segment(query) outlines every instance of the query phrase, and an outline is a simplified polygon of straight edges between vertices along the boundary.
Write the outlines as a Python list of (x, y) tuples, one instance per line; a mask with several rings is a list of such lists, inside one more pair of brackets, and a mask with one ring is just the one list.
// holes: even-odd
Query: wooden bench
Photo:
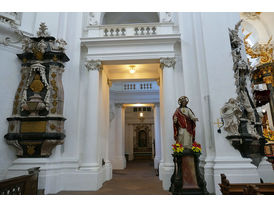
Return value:
[(25, 175), (8, 179), (0, 181), (0, 195), (36, 195), (38, 190), (38, 181), (39, 167), (34, 168), (28, 169), (28, 175)]
[(219, 184), (220, 188), (221, 191), (223, 195), (273, 195), (274, 193), (274, 183), (236, 183), (230, 184), (229, 180), (227, 180), (225, 175), (223, 174), (221, 174), (221, 184)]

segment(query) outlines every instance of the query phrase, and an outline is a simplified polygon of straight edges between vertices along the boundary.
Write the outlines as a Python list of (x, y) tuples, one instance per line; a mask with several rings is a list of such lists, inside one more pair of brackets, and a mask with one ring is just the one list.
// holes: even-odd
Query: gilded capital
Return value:
[(86, 67), (88, 71), (93, 70), (101, 71), (102, 69), (102, 65), (100, 60), (87, 60), (85, 64), (85, 68)]
[(170, 67), (174, 68), (176, 63), (176, 61), (175, 57), (170, 57), (172, 58), (166, 57), (168, 58), (160, 58), (160, 65), (161, 69), (163, 69), (167, 67), (169, 68)]

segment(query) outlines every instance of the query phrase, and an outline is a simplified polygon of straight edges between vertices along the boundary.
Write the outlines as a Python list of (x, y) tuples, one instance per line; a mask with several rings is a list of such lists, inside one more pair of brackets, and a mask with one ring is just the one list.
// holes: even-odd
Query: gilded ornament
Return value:
[(57, 74), (53, 73), (51, 74), (52, 78), (55, 78), (57, 76), (55, 75)]
[(51, 113), (56, 113), (56, 108), (52, 108), (51, 111)]
[(35, 53), (36, 58), (39, 60), (43, 60), (43, 53), (38, 51), (38, 52)]
[(44, 87), (44, 86), (40, 79), (40, 75), (38, 74), (36, 74), (32, 83), (30, 86), (30, 88), (31, 88), (33, 92), (41, 92)]
[(259, 58), (260, 62), (260, 64), (270, 63), (273, 62), (273, 48), (270, 44), (272, 38), (271, 36), (269, 40), (266, 45), (261, 44), (257, 45), (259, 46), (253, 49), (249, 44), (247, 41), (247, 38), (253, 33), (249, 33), (244, 37), (244, 41), (246, 52), (252, 58)]
[(22, 89), (19, 87), (17, 91), (19, 93), (20, 93)]
[(33, 145), (27, 145), (27, 152), (30, 156), (31, 155), (35, 153), (35, 146)]
[(53, 103), (53, 107), (54, 105), (56, 108), (57, 102), (58, 101), (53, 101), (52, 105)]
[(53, 124), (50, 125), (51, 130), (53, 130), (57, 127)]
[(57, 98), (57, 94), (52, 95), (53, 98), (56, 99)]
[(14, 124), (11, 124), (10, 127), (10, 131), (13, 131), (15, 127)]
[(54, 85), (53, 90), (57, 92), (58, 90), (59, 89), (55, 86)]
[(55, 56), (57, 55), (54, 55), (53, 60), (53, 61), (57, 61), (59, 59)]
[(17, 94), (16, 93), (15, 99), (18, 100), (19, 99), (19, 95)]
[(263, 78), (264, 83), (268, 84), (272, 84), (272, 76), (267, 76)]
[(25, 58), (23, 58), (23, 63), (26, 63), (27, 61), (27, 59)]
[(51, 80), (52, 87), (53, 86), (57, 85), (56, 84), (56, 81), (55, 80)]
[(23, 81), (26, 77), (26, 75), (24, 73), (21, 78), (22, 78)]

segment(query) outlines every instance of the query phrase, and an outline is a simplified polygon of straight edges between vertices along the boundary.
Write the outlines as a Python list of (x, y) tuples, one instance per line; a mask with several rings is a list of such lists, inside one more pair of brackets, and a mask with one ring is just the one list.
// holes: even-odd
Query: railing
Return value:
[(152, 83), (143, 83), (138, 82), (134, 83), (124, 83), (123, 86), (123, 90), (126, 91), (138, 91), (151, 90), (155, 90), (158, 88), (154, 88)]
[(169, 34), (174, 34), (173, 27), (173, 23), (145, 23), (143, 24), (123, 24), (103, 25), (95, 25), (86, 27), (86, 28), (88, 32), (88, 37), (115, 37), (136, 36), (151, 36)]
[(29, 175), (25, 175), (8, 179), (0, 181), (0, 195), (36, 195), (38, 191), (38, 181), (39, 167), (35, 167), (37, 168), (32, 168), (28, 170)]

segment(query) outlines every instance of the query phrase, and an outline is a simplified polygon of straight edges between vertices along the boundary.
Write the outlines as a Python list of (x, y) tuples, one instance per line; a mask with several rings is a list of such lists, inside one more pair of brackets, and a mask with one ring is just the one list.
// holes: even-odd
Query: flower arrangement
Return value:
[(192, 150), (196, 153), (201, 153), (201, 146), (202, 145), (198, 144), (195, 140), (192, 145)]
[(172, 149), (174, 153), (175, 154), (179, 154), (183, 152), (184, 150), (183, 145), (179, 143), (174, 144), (172, 145)]

